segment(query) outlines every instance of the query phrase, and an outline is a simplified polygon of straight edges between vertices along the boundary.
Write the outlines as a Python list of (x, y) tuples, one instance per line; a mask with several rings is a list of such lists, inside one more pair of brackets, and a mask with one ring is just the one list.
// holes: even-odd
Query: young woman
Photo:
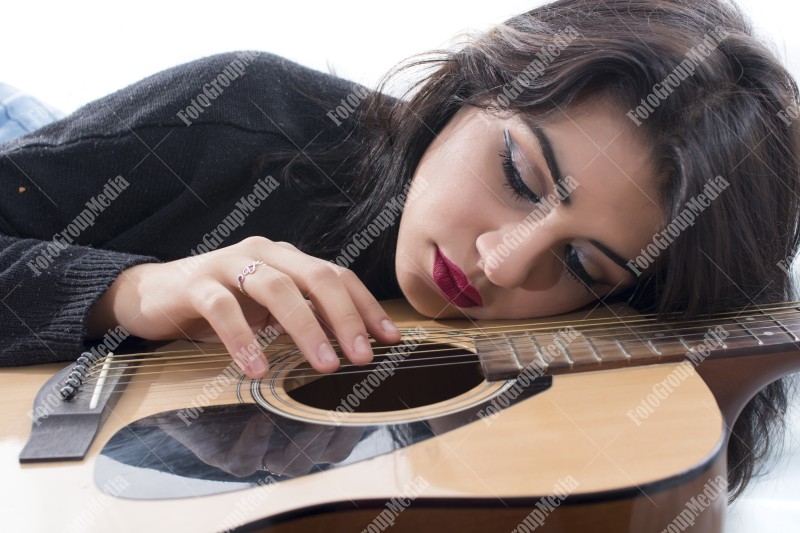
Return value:
[[(757, 40), (737, 7), (721, 2), (563, 0), (514, 17), (458, 49), (416, 61), (389, 75), (423, 69), (421, 79), (400, 99), (329, 76), (265, 53), (249, 52), (212, 56), (167, 70), (85, 106), (70, 116), (0, 146), (0, 270), (3, 365), (73, 360), (87, 342), (113, 330), (148, 339), (221, 340), (249, 377), (263, 376), (268, 370), (264, 355), (252, 347), (255, 335), (269, 324), (289, 333), (317, 371), (331, 372), (340, 364), (327, 338), (335, 337), (348, 360), (361, 365), (372, 358), (368, 335), (383, 343), (400, 339), (378, 300), (403, 296), (423, 315), (440, 318), (532, 318), (571, 311), (597, 300), (620, 297), (641, 310), (693, 314), (784, 300), (791, 295), (786, 265), (797, 249), (799, 180), (797, 85), (773, 54)], [(742, 488), (786, 404), (786, 386), (778, 381), (761, 392), (739, 417), (730, 446), (731, 486)]]

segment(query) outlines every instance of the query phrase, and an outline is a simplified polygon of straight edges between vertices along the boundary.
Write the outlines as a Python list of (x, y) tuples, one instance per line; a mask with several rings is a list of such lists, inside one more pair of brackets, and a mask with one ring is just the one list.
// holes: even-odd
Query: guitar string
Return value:
[[(632, 332), (622, 324), (614, 328), (602, 328), (575, 329), (578, 333), (589, 338), (593, 341), (602, 341), (608, 339), (620, 340), (626, 342), (631, 342), (631, 337), (640, 342), (644, 343), (637, 334), (654, 337), (658, 342), (681, 338), (685, 339), (700, 333), (685, 333), (689, 330), (702, 330), (708, 326), (718, 326), (722, 324), (714, 323), (682, 328), (683, 333), (675, 335), (658, 335), (664, 332), (676, 333), (676, 328), (670, 327), (663, 329), (644, 329), (640, 328)], [(520, 332), (520, 336), (543, 332), (548, 333), (557, 333), (549, 328), (537, 329), (508, 329), (500, 333), (489, 336), (482, 333), (476, 336), (459, 330), (453, 330), (427, 335), (428, 342), (420, 343), (416, 347), (441, 344), (441, 341), (457, 342), (460, 335), (463, 340), (474, 342), (487, 338), (496, 339), (500, 342), (504, 340), (499, 336), (504, 334), (514, 340), (518, 339), (507, 334)], [(186, 349), (151, 353), (122, 354), (113, 357), (110, 367), (119, 366), (132, 362), (150, 358), (154, 360), (158, 356), (159, 361), (188, 358), (206, 358), (217, 355), (228, 355), (228, 351), (218, 351), (197, 353), (197, 349)], [(773, 319), (757, 320), (743, 323), (749, 330), (758, 329), (757, 324), (775, 322), (774, 316)], [(276, 346), (286, 346), (294, 349), (298, 348), (295, 343), (270, 343), (266, 348), (272, 349)], [(101, 361), (97, 362), (88, 376), (100, 371), (103, 365)], [(372, 345), (378, 348), (389, 348), (401, 345), (405, 339), (396, 345)], [(280, 357), (281, 355), (271, 350), (267, 356)], [(782, 329), (778, 326), (772, 324), (764, 329)], [(164, 354), (180, 354), (182, 353), (195, 355), (175, 355), (167, 356)], [(791, 323), (781, 324), (786, 327), (797, 325)], [(595, 330), (603, 333), (598, 335), (591, 335)], [(333, 346), (341, 348), (336, 342), (332, 341)], [(424, 350), (415, 350), (415, 353), (424, 353)], [(615, 330), (622, 330), (623, 334), (616, 333)], [(782, 313), (778, 316), (797, 313)], [(751, 337), (750, 333), (741, 337)], [(658, 326), (666, 324), (654, 323)], [(741, 323), (734, 326), (742, 327)], [(787, 334), (786, 330), (781, 333)]]
[[(165, 364), (172, 366), (185, 365), (196, 365), (227, 361), (231, 364), (234, 364), (227, 351), (223, 351), (216, 352), (210, 352), (199, 354), (178, 357), (164, 358), (159, 357), (158, 353), (152, 354), (143, 354), (141, 360), (151, 360), (155, 363), (160, 363), (151, 366), (165, 366), (164, 361), (173, 361)], [(447, 351), (459, 350), (470, 351), (465, 348), (454, 345), (439, 348), (424, 350), (412, 350), (416, 354), (426, 354)], [(375, 345), (372, 347), (379, 351), (374, 354), (375, 358), (384, 357), (389, 357), (386, 352), (391, 352), (394, 347), (393, 345)], [(522, 336), (515, 338), (515, 345), (525, 347), (526, 345), (533, 347), (533, 341), (525, 339)], [(693, 340), (690, 338), (700, 335), (700, 333), (692, 333), (694, 334), (669, 337), (665, 336), (661, 337), (655, 337), (660, 341), (675, 338), (679, 338)], [(753, 337), (749, 333), (741, 335), (726, 336), (723, 342)], [(769, 331), (775, 327), (764, 326), (763, 328), (753, 325), (749, 330), (755, 334), (761, 330)], [(373, 364), (382, 364), (379, 360), (363, 365), (358, 365), (354, 363), (346, 366), (357, 366), (361, 367)], [(273, 361), (287, 356), (284, 354), (272, 354), (276, 356)], [(178, 359), (195, 359), (195, 361), (174, 361)], [(438, 359), (456, 356), (438, 356), (431, 359)], [(798, 323), (788, 324), (790, 326), (800, 325), (800, 317), (798, 317)], [(593, 335), (592, 342), (598, 342), (598, 337)], [(145, 364), (137, 366), (141, 369), (150, 365)], [(652, 349), (647, 349), (646, 354), (653, 354)], [(477, 356), (473, 351), (468, 354), (462, 354), (466, 356), (470, 355)], [(413, 357), (417, 360), (427, 360), (423, 358)], [(102, 363), (97, 363), (97, 367), (102, 367)], [(442, 343), (429, 343), (434, 346)], [(584, 354), (591, 353), (591, 350), (587, 350)], [(628, 347), (635, 351), (636, 347)], [(575, 352), (572, 348), (569, 352)], [(523, 344), (519, 345), (520, 339)], [(220, 355), (220, 358), (213, 358)], [(614, 338), (619, 339), (618, 335)], [(638, 341), (646, 344), (644, 341)], [(626, 342), (630, 342), (629, 338)]]
[[(195, 366), (205, 365), (223, 362), (227, 362), (227, 367), (235, 364), (225, 351), (217, 353), (194, 357), (196, 361), (184, 361), (163, 363), (159, 357), (147, 355), (143, 356), (153, 360), (153, 365), (137, 365), (138, 370), (146, 369), (150, 366), (156, 367)], [(454, 355), (439, 355), (430, 358), (426, 357), (410, 356), (415, 362), (446, 359), (459, 357), (471, 359), (477, 358), (479, 354), (470, 351), (464, 348), (456, 346), (448, 346), (440, 348), (417, 351), (413, 353), (425, 355), (443, 352), (461, 351), (465, 353)], [(374, 360), (363, 365), (352, 363), (341, 365), (339, 369), (357, 367), (362, 368), (381, 365), (387, 359)], [(749, 334), (726, 337), (724, 341), (732, 341), (751, 338)], [(521, 344), (515, 344), (523, 349), (536, 348), (532, 341), (523, 340)], [(572, 357), (580, 365), (585, 361), (600, 362), (592, 356), (591, 358)], [(677, 357), (681, 355), (678, 351), (664, 355), (660, 357)], [(146, 372), (136, 371), (137, 375), (160, 374), (160, 372)], [(493, 361), (507, 359), (504, 357), (497, 358), (486, 357), (483, 360)], [(171, 371), (178, 372), (190, 372), (195, 370), (191, 369), (177, 369)], [(376, 353), (375, 358), (390, 357), (383, 353)], [(612, 359), (608, 358), (602, 362), (622, 361), (622, 358)], [(644, 353), (650, 356), (657, 355), (650, 350)], [(574, 345), (570, 351), (573, 356), (576, 352)], [(777, 342), (764, 345), (785, 344), (785, 342)], [(589, 355), (592, 350), (586, 350), (582, 355)], [(637, 358), (643, 357), (637, 354), (633, 356)], [(212, 358), (217, 355), (221, 356), (218, 358)], [(750, 328), (757, 330), (761, 328)]]
[[(435, 366), (448, 366), (456, 364), (478, 364), (479, 360), (477, 354), (470, 352), (452, 355), (440, 355), (433, 357), (410, 357), (400, 362), (393, 371)], [(350, 370), (337, 374), (320, 374), (307, 367), (297, 367), (283, 370), (282, 375), (291, 379), (297, 379), (305, 377), (318, 377), (327, 375), (334, 377), (340, 377), (346, 375), (368, 373), (374, 372), (371, 366), (380, 366), (383, 362), (372, 362), (365, 365), (346, 364), (341, 365), (340, 369), (358, 367), (363, 370)], [(159, 366), (194, 365), (196, 368), (179, 369), (170, 369), (170, 375), (174, 375), (182, 372), (187, 373), (195, 373), (201, 370), (215, 370), (219, 368), (223, 369), (231, 365), (229, 357), (218, 359), (208, 359), (197, 362), (171, 363)], [(133, 367), (128, 375), (135, 374), (139, 377), (145, 375), (156, 375), (163, 376), (165, 372), (145, 372), (137, 371), (143, 367)], [(144, 379), (137, 379), (136, 384), (161, 383), (172, 381), (162, 377), (154, 380)], [(196, 365), (205, 365), (215, 362), (226, 362), (230, 364), (220, 367), (197, 369)], [(462, 349), (453, 346), (435, 350), (422, 351), (425, 354), (441, 351), (450, 351)], [(750, 334), (726, 337), (725, 341), (731, 341), (736, 339), (751, 338)], [(437, 364), (431, 364), (411, 366), (402, 363), (418, 363), (432, 360), (436, 360)], [(466, 358), (466, 361), (442, 363), (441, 359), (451, 359), (453, 358)], [(627, 361), (624, 359), (604, 360), (603, 363), (609, 363)], [(677, 353), (665, 357), (679, 358), (681, 354)], [(576, 361), (579, 366), (586, 363), (587, 358), (582, 361)], [(543, 373), (549, 370), (549, 363), (542, 369)], [(311, 374), (296, 374), (296, 373), (312, 370)], [(591, 363), (603, 364), (595, 359), (590, 359)], [(768, 329), (767, 328), (751, 328), (751, 330)], [(127, 377), (123, 372), (119, 377)], [(88, 380), (84, 383), (92, 383), (93, 380)], [(377, 358), (384, 354), (376, 354)], [(665, 356), (659, 356), (660, 361)], [(534, 347), (531, 341), (530, 348)], [(233, 381), (239, 380), (237, 376)], [(575, 350), (570, 350), (573, 355)], [(579, 358), (573, 357), (574, 361)], [(118, 371), (114, 376), (117, 377)], [(295, 375), (291, 375), (294, 371)], [(208, 377), (204, 381), (208, 381)]]
[[(486, 335), (482, 333), (477, 335), (461, 332), (461, 330), (450, 330), (437, 335), (431, 334), (426, 338), (436, 340), (436, 343), (419, 343), (425, 345), (437, 344), (439, 340), (444, 339), (451, 341), (458, 336), (466, 337), (470, 341), (479, 340), (483, 337), (493, 338), (502, 341), (499, 334)], [(626, 325), (615, 328), (591, 328), (578, 331), (583, 334), (592, 333), (600, 330), (606, 334), (592, 335), (592, 339), (620, 338), (620, 334), (612, 333), (615, 329), (623, 329)], [(637, 333), (647, 335), (658, 334), (664, 331), (673, 333), (677, 331), (673, 326), (666, 329), (642, 329), (627, 331), (624, 335), (632, 335), (638, 338)], [(151, 352), (134, 354), (121, 354), (114, 357), (114, 362), (121, 363), (138, 360), (143, 356), (151, 355)], [(190, 356), (176, 356), (166, 357), (166, 354), (176, 354), (181, 353), (196, 354), (198, 349), (186, 349), (157, 352), (163, 360), (172, 358), (176, 359)], [(518, 331), (525, 335), (541, 331), (552, 333), (552, 328), (539, 328), (537, 329), (508, 329), (502, 333), (513, 333)], [(702, 329), (709, 324), (698, 326), (682, 328), (683, 334), (679, 335), (657, 337), (661, 339), (687, 337), (686, 331), (693, 329)], [(285, 346), (296, 349), (296, 343), (271, 343), (264, 348), (272, 348), (276, 346)], [(202, 352), (201, 356), (219, 354), (228, 352)], [(772, 316), (772, 320), (768, 319), (762, 322), (773, 322), (777, 320)], [(334, 346), (339, 345), (335, 341), (331, 341)], [(772, 324), (770, 329), (777, 329)], [(753, 325), (761, 322), (750, 322)], [(719, 322), (710, 325), (719, 325)], [(735, 326), (741, 327), (742, 323)], [(788, 313), (783, 313), (782, 316)]]
[[(458, 328), (452, 328), (435, 325), (431, 328), (444, 328), (448, 333), (469, 332), (478, 332), (479, 335), (494, 336), (493, 332), (486, 335), (482, 332), (493, 330), (509, 328), (523, 328), (520, 330), (536, 330), (532, 326), (540, 326), (545, 329), (551, 329), (556, 325), (564, 324), (572, 326), (586, 324), (591, 327), (613, 325), (621, 327), (640, 324), (644, 322), (650, 323), (660, 326), (670, 326), (666, 331), (673, 329), (678, 325), (702, 323), (707, 324), (711, 321), (718, 319), (724, 319), (730, 315), (734, 315), (733, 319), (763, 318), (767, 311), (780, 310), (796, 311), (800, 310), (800, 306), (793, 303), (774, 307), (758, 309), (758, 314), (741, 314), (741, 311), (733, 311), (724, 313), (707, 315), (698, 315), (692, 319), (675, 321), (663, 321), (652, 318), (641, 319), (648, 315), (631, 315), (631, 317), (600, 317), (592, 319), (585, 319), (524, 323), (515, 323), (510, 325)], [(781, 313), (781, 316), (788, 314), (798, 314), (796, 313)], [(281, 343), (289, 346), (294, 343)], [(764, 319), (769, 321), (770, 317)], [(408, 326), (406, 329), (411, 330)]]
[[(161, 384), (163, 380), (137, 381), (137, 387), (126, 386), (124, 390), (120, 391), (113, 391), (112, 394), (117, 394), (121, 392), (151, 390), (150, 384)], [(177, 386), (171, 385), (170, 387), (158, 388), (159, 400), (169, 397), (162, 394), (165, 392), (172, 392), (190, 390), (198, 390), (197, 386)], [(444, 363), (433, 365), (423, 365), (400, 367), (393, 369), (396, 371), (401, 369), (406, 370), (425, 368), (430, 368), (431, 366), (442, 367), (466, 364), (468, 362), (458, 362)], [(226, 388), (230, 388), (230, 393), (235, 392), (240, 376), (230, 380), (229, 384), (222, 386), (223, 392), (219, 394), (221, 396)], [(88, 391), (80, 391), (72, 399), (83, 399), (92, 397), (92, 393)], [(306, 377), (342, 377), (342, 374), (324, 374), (317, 373), (310, 374)], [(351, 371), (347, 374), (364, 374), (371, 373), (373, 370), (363, 370), (359, 371)], [(176, 380), (166, 380), (183, 384), (190, 380), (178, 379)], [(270, 380), (270, 375), (261, 380), (268, 383)], [(208, 379), (199, 379), (195, 380), (207, 383)], [(301, 376), (293, 376), (289, 379), (297, 379)], [(280, 374), (282, 377), (287, 370), (283, 370)], [(250, 379), (246, 378), (248, 389)], [(139, 387), (139, 385), (149, 385), (147, 386)], [(478, 364), (477, 359), (473, 364)]]
[[(182, 365), (193, 366), (194, 368), (170, 369), (170, 374), (187, 373), (194, 373), (198, 371), (224, 369), (235, 364), (231, 362), (230, 358), (221, 358), (198, 362), (170, 363), (162, 366), (173, 366)], [(478, 355), (474, 353), (460, 353), (452, 355), (439, 355), (432, 357), (410, 357), (402, 360), (399, 364), (409, 361), (416, 363), (428, 361), (439, 361), (457, 358), (467, 358), (472, 360), (464, 362), (479, 363)], [(339, 367), (337, 371), (353, 368), (362, 368), (364, 373), (373, 372), (369, 367), (378, 366), (382, 363), (373, 361), (364, 365), (346, 364)], [(130, 372), (138, 377), (146, 375), (164, 375), (164, 372)], [(161, 379), (146, 381), (137, 381), (137, 383), (161, 383), (167, 381), (178, 381), (183, 378), (178, 378), (177, 380)], [(229, 362), (225, 365), (216, 365), (211, 368), (195, 368), (199, 365), (218, 363), (220, 362)], [(327, 374), (314, 373), (297, 376), (291, 376), (292, 378), (309, 377), (316, 377)], [(432, 350), (425, 354), (439, 351), (450, 351), (459, 350), (459, 348), (450, 347), (439, 350)], [(347, 370), (337, 375), (358, 373), (358, 370)], [(302, 369), (290, 369), (282, 371), (285, 373), (297, 371)], [(244, 374), (239, 374), (229, 379), (236, 380)], [(125, 378), (126, 374), (115, 374)], [(93, 383), (93, 381), (86, 381), (83, 383)]]
[[(603, 331), (607, 333), (606, 335), (594, 335), (590, 337), (594, 341), (599, 338), (612, 337), (619, 339), (619, 335), (608, 334), (609, 328), (599, 328), (598, 326), (613, 324), (613, 329), (624, 329), (631, 330), (627, 335), (632, 335), (642, 342), (638, 337), (637, 333), (648, 335), (657, 334), (663, 331), (668, 331), (672, 332), (677, 328), (673, 327), (682, 324), (699, 324), (706, 320), (713, 320), (718, 321), (734, 314), (733, 319), (745, 320), (748, 318), (753, 318), (753, 314), (743, 314), (746, 309), (736, 310), (723, 313), (704, 315), (699, 315), (690, 320), (684, 320), (664, 322), (655, 315), (633, 315), (633, 319), (624, 317), (614, 317), (591, 319), (552, 321), (544, 323), (530, 323), (541, 327), (532, 330), (518, 329), (507, 329), (510, 328), (519, 328), (520, 324), (516, 324), (513, 326), (490, 326), (482, 328), (470, 328), (466, 330), (460, 330), (456, 328), (450, 329), (445, 332), (440, 334), (442, 338), (452, 342), (455, 336), (463, 335), (474, 342), (483, 336), (496, 338), (500, 333), (512, 333), (518, 331), (524, 331), (526, 334), (532, 331), (545, 331), (553, 333), (552, 328), (560, 324), (567, 324), (573, 327), (582, 323), (589, 324), (592, 329), (588, 329), (578, 330), (584, 337), (587, 332), (598, 331)], [(775, 318), (767, 315), (767, 311), (784, 310), (798, 310), (797, 306), (798, 302), (787, 302), (779, 304), (773, 304), (772, 307), (756, 309), (757, 313), (755, 316), (762, 317), (766, 316), (764, 323), (778, 323)], [(444, 366), (458, 364), (475, 364), (477, 355), (471, 352), (460, 356), (445, 356), (443, 357), (468, 357), (470, 361), (450, 363), (440, 363), (435, 366)], [(227, 355), (222, 361), (230, 361), (227, 351), (214, 353), (182, 357), (203, 357), (207, 360), (188, 364), (208, 364), (208, 356), (219, 355)], [(651, 324), (657, 326), (667, 326), (667, 329), (657, 330), (632, 331), (630, 325), (638, 326), (644, 323), (645, 327)], [(684, 338), (688, 335), (675, 335), (671, 337), (667, 336), (657, 337), (659, 342), (673, 338)], [(142, 354), (124, 354), (128, 357), (139, 356), (142, 358), (153, 358), (153, 354), (148, 353)], [(312, 374), (308, 374), (301, 376), (292, 376), (293, 379), (304, 377), (318, 377), (323, 375), (316, 372)], [(750, 338), (752, 335), (749, 333), (736, 337), (726, 337), (726, 341), (739, 338)], [(296, 348), (295, 343), (274, 343), (269, 346), (280, 345)], [(161, 353), (190, 353), (194, 350), (174, 350)], [(349, 371), (346, 374), (361, 373), (369, 373), (374, 371), (370, 369), (365, 370)], [(773, 325), (763, 328), (768, 330), (781, 329), (781, 325), (785, 327), (788, 324), (781, 324), (777, 328)], [(744, 325), (750, 329), (750, 332), (759, 327), (749, 327), (757, 324), (752, 322)], [(450, 350), (459, 349), (454, 347), (449, 347), (439, 350), (428, 350), (428, 352)], [(693, 328), (680, 328), (684, 330), (689, 329), (698, 329), (710, 325), (707, 322), (702, 326), (696, 326)], [(499, 333), (483, 333), (488, 330), (506, 330)], [(796, 338), (798, 337), (792, 332), (785, 331), (781, 332)], [(286, 373), (293, 371), (301, 371), (300, 367), (292, 369), (287, 369)], [(355, 366), (359, 366), (352, 364), (346, 364), (341, 367)], [(185, 371), (197, 372), (196, 369), (188, 370)], [(137, 371), (143, 365), (137, 365)], [(162, 360), (161, 356), (153, 359)], [(415, 362), (420, 360), (420, 358), (414, 358)], [(155, 360), (153, 366), (159, 365)], [(712, 323), (711, 325), (721, 325), (718, 323)], [(791, 313), (781, 313), (782, 316)], [(735, 326), (742, 327), (742, 323)], [(382, 363), (369, 363), (377, 365)], [(630, 338), (625, 341), (630, 343)], [(574, 352), (575, 346), (570, 352)], [(142, 383), (138, 379), (136, 383)], [(429, 345), (435, 344), (433, 343), (426, 343)], [(382, 356), (380, 353), (375, 356)], [(429, 339), (433, 335), (428, 335)], [(331, 342), (335, 346), (336, 342)], [(275, 356), (280, 357), (280, 353)], [(126, 377), (124, 374), (120, 377)], [(337, 374), (331, 374), (332, 377)], [(403, 340), (401, 337), (401, 344)], [(531, 345), (533, 348), (533, 341)], [(431, 365), (424, 365), (427, 367)], [(436, 359), (443, 356), (439, 356)]]
[[(178, 372), (195, 371), (199, 365), (206, 365), (215, 361), (226, 361), (230, 364), (233, 364), (231, 358), (222, 351), (219, 355), (225, 354), (221, 359), (212, 359), (208, 356), (195, 356), (193, 361), (186, 361), (182, 363), (169, 363), (168, 366), (173, 366), (177, 364), (194, 365), (195, 369), (180, 370), (170, 369), (171, 372)], [(138, 366), (129, 370), (131, 374), (135, 373), (139, 375), (156, 374), (161, 375), (164, 371), (152, 372), (140, 372), (148, 367), (166, 366), (158, 363), (160, 358), (147, 355), (147, 357), (152, 363)], [(573, 346), (570, 353), (579, 365), (584, 364), (588, 359), (593, 366), (596, 360), (593, 353), (590, 359), (587, 356), (591, 350), (582, 351)], [(457, 350), (462, 348), (448, 346), (435, 350), (420, 350), (416, 353), (424, 355), (436, 352)], [(465, 349), (465, 354), (458, 356), (447, 356), (448, 358), (455, 357), (463, 357), (469, 360), (464, 363), (472, 363), (478, 355)], [(375, 361), (366, 365), (344, 364), (340, 366), (344, 368), (358, 366), (365, 367), (382, 365), (382, 361)], [(745, 335), (729, 336), (724, 340), (731, 342), (737, 339), (748, 338), (752, 337), (749, 333)], [(309, 374), (288, 376), (293, 379), (303, 377), (319, 376), (315, 370), (313, 374)], [(443, 356), (439, 356), (432, 358), (425, 358), (417, 356), (412, 358), (416, 361), (420, 361), (440, 358)], [(484, 356), (483, 361), (504, 360), (508, 358), (503, 356), (494, 359)], [(90, 385), (94, 380), (94, 376), (83, 382)], [(376, 357), (384, 357), (384, 354), (376, 354)], [(300, 372), (301, 368), (296, 368), (294, 372)], [(613, 360), (606, 360), (605, 363), (613, 362)], [(641, 358), (640, 354), (636, 354), (636, 358)], [(531, 348), (534, 348), (533, 343), (530, 342)], [(676, 354), (671, 357), (680, 356), (680, 354)], [(629, 346), (630, 349), (634, 351), (633, 347)], [(578, 358), (578, 352), (582, 356)], [(659, 360), (663, 357), (659, 355)], [(771, 345), (776, 343), (767, 343)], [(651, 358), (653, 356), (647, 353)], [(761, 329), (756, 327), (756, 330)], [(544, 366), (550, 366), (549, 364)]]
[[(438, 333), (439, 337), (435, 335), (427, 335), (427, 337), (451, 339), (456, 336), (461, 335), (468, 337), (473, 341), (481, 337), (497, 338), (498, 334), (518, 332), (535, 332), (539, 331), (552, 332), (554, 326), (559, 324), (578, 325), (582, 323), (590, 323), (590, 328), (595, 329), (583, 329), (573, 328), (580, 332), (605, 331), (610, 329), (597, 327), (611, 325), (619, 329), (623, 328), (630, 329), (630, 325), (641, 324), (642, 320), (630, 320), (626, 321), (624, 317), (616, 318), (605, 318), (589, 319), (573, 321), (569, 320), (523, 324), (516, 323), (508, 326), (492, 326), (469, 328), (454, 328)], [(658, 321), (654, 319), (648, 319), (643, 321), (658, 326), (667, 326), (664, 330), (644, 330), (643, 333), (658, 333), (664, 331), (674, 332), (680, 324), (701, 324), (697, 326), (681, 328), (685, 330), (690, 329), (699, 329), (711, 325), (720, 325), (716, 323), (703, 323), (703, 319), (712, 319), (723, 318), (728, 315), (737, 313), (737, 311), (711, 315), (699, 315), (691, 320), (668, 322)], [(793, 311), (800, 308), (789, 305), (799, 302), (792, 302), (778, 306), (760, 310), (757, 316), (762, 317), (766, 311), (779, 310), (789, 310)], [(132, 357), (150, 354), (146, 351), (145, 353), (121, 354), (115, 357), (116, 361), (125, 362), (124, 356)], [(195, 352), (196, 348), (158, 352), (162, 354), (188, 352)], [(296, 343), (291, 342), (283, 343), (273, 343), (268, 344), (269, 347), (278, 346), (296, 347)], [(753, 318), (754, 315), (743, 315), (739, 314), (733, 318)], [(334, 347), (338, 346), (337, 341), (331, 340)], [(609, 337), (612, 335), (600, 335), (595, 337)], [(764, 320), (771, 323), (769, 316)], [(781, 313), (782, 316), (795, 313)], [(593, 321), (603, 321), (607, 322), (591, 323)], [(531, 328), (528, 325), (541, 326)], [(411, 328), (403, 328), (411, 332)], [(497, 329), (501, 332), (492, 332)], [(635, 335), (635, 330), (630, 332)]]
[[(421, 368), (442, 367), (467, 364), (480, 365), (477, 354), (468, 353), (463, 355), (445, 356), (438, 356), (431, 358), (410, 358), (400, 361), (396, 367), (391, 370), (394, 372)], [(134, 387), (129, 385), (121, 392), (143, 390), (149, 390), (152, 384), (162, 384), (166, 382), (180, 383), (181, 387), (172, 385), (158, 389), (159, 398), (164, 398), (163, 393), (188, 390), (199, 390), (191, 381), (197, 381), (206, 384), (215, 379), (219, 374), (188, 380), (183, 378), (171, 379), (165, 379), (161, 377), (157, 379), (137, 379)], [(303, 378), (338, 377), (372, 373), (376, 370), (370, 368), (366, 368), (362, 370), (349, 370), (345, 373), (322, 374), (315, 371), (311, 373), (297, 375), (292, 373), (311, 369), (294, 367), (286, 369), (271, 369), (272, 375), (262, 379), (267, 382), (272, 378), (283, 377), (287, 379), (295, 380)], [(138, 373), (134, 367), (132, 372), (119, 377), (129, 377), (134, 375), (138, 378), (142, 375), (156, 375), (163, 376), (164, 372), (150, 372)], [(232, 392), (242, 375), (240, 374), (229, 379), (229, 384), (224, 386), (223, 389), (230, 387)], [(441, 358), (458, 358), (464, 357), (470, 360), (443, 363), (437, 361)], [(196, 369), (190, 369), (178, 370), (170, 369), (169, 375), (175, 375), (181, 372), (194, 373), (200, 371)], [(84, 398), (92, 396), (90, 391), (82, 391), (76, 394), (75, 398)], [(429, 360), (437, 360), (435, 364), (412, 365), (410, 364)], [(542, 375), (546, 375), (550, 370), (549, 366), (541, 370)], [(618, 359), (611, 361), (603, 361), (606, 363), (625, 361)], [(224, 365), (216, 368), (222, 370), (231, 365)], [(358, 365), (341, 365), (352, 367)], [(371, 363), (363, 367), (374, 365)], [(244, 379), (249, 382), (249, 378)]]

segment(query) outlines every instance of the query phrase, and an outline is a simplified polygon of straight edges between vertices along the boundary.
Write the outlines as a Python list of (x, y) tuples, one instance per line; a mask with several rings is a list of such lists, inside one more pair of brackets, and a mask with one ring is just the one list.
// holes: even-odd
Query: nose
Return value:
[(483, 233), (476, 239), (476, 246), (480, 255), (480, 265), (486, 276), (493, 284), (508, 289), (524, 286), (529, 290), (545, 288), (555, 283), (564, 267), (559, 250), (564, 246), (555, 230), (547, 225), (536, 225), (517, 222), (512, 224), (504, 224)]

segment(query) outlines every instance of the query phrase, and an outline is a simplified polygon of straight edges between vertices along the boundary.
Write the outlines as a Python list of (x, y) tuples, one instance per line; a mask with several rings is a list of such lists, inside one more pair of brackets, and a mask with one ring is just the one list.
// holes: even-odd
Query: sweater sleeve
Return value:
[[(0, 146), (0, 366), (74, 360), (84, 348), (88, 311), (123, 269), (145, 262), (166, 261), (190, 255), (207, 234), (229, 218), (239, 200), (254, 191), (261, 176), (253, 176), (252, 163), (267, 150), (304, 149), (313, 144), (326, 145), (347, 134), (347, 125), (328, 117), (329, 106), (315, 103), (308, 94), (339, 102), (353, 89), (353, 83), (311, 70), (269, 53), (239, 52), (206, 57), (162, 71), (82, 107), (71, 115)], [(219, 246), (226, 246), (250, 235), (264, 235), (282, 241), (292, 228), (292, 217), (303, 212), (301, 200), (290, 196), (290, 188), (281, 187)]]
[(118, 241), (176, 198), (182, 189), (191, 189), (178, 178), (169, 179), (168, 173), (189, 174), (186, 168), (176, 158), (163, 165), (155, 148), (163, 137), (183, 133), (176, 125), (180, 122), (175, 112), (191, 92), (186, 81), (218, 69), (220, 61), (198, 61), (164, 71), (86, 105), (66, 117), (0, 146), (0, 323), (0, 367), (75, 360), (85, 348), (89, 310), (123, 270), (140, 263), (160, 261), (156, 254), (136, 252)]
[(3, 326), (0, 338), (0, 367), (75, 360), (83, 350), (89, 310), (123, 269), (145, 262), (157, 262), (157, 258), (76, 245), (64, 245), (55, 240), (45, 241), (0, 235), (0, 292), (3, 296), (0, 317)]

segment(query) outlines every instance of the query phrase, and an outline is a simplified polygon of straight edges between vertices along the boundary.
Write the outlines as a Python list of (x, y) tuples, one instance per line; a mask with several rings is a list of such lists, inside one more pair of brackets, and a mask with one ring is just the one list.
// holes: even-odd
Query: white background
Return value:
[[(370, 86), (390, 67), (407, 56), (445, 45), (461, 30), (479, 30), (543, 3), (539, 1), (500, 0), (468, 4), (462, 1), (408, 0), (387, 6), (373, 1), (342, 1), (246, 2), (234, 0), (209, 3), (142, 0), (131, 4), (81, 1), (44, 3), (18, 1), (3, 7), (3, 27), (0, 33), (0, 76), (5, 82), (32, 93), (63, 111), (71, 112), (80, 105), (168, 67), (213, 53), (246, 49), (270, 51), (323, 71), (332, 66), (338, 75)], [(785, 0), (748, 0), (742, 3), (764, 34), (774, 41), (776, 51), (796, 76), (800, 73), (800, 37), (795, 9)]]
[[(474, 3), (449, 1), (411, 0), (389, 4), (372, 1), (301, 2), (175, 2), (150, 0), (128, 3), (75, 1), (62, 3), (14, 2), (3, 6), (3, 26), (0, 32), (0, 79), (34, 95), (65, 112), (165, 68), (213, 53), (246, 49), (270, 51), (326, 72), (331, 66), (337, 75), (371, 86), (386, 70), (407, 56), (447, 45), (459, 31), (479, 30), (543, 3), (508, 0)], [(776, 531), (800, 531), (800, 424), (794, 416), (786, 453), (778, 458), (778, 467), (767, 477), (753, 484), (742, 501), (730, 510), (727, 532)], [(773, 49), (798, 79), (800, 75), (800, 24), (794, 3), (778, 0), (748, 0), (739, 2), (752, 17), (759, 33), (773, 42)]]

